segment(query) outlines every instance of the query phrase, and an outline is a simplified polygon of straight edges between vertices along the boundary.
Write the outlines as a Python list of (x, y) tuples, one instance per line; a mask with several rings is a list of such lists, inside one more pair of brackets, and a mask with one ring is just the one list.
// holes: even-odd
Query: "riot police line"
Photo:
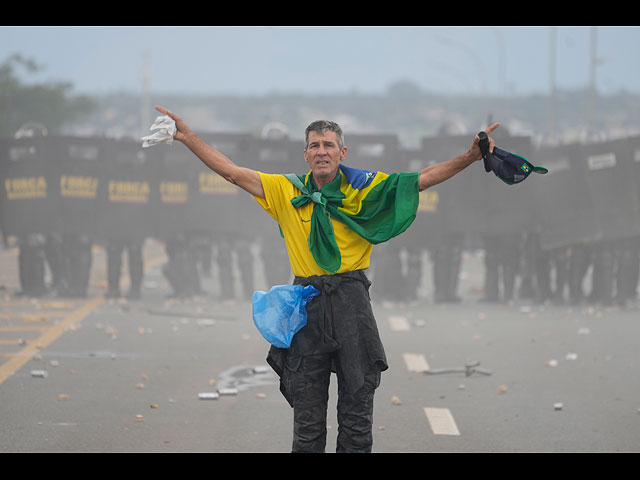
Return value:
[[(84, 296), (87, 292), (93, 245), (103, 245), (107, 253), (108, 297), (140, 297), (143, 275), (142, 245), (148, 237), (163, 241), (168, 259), (162, 270), (175, 296), (204, 294), (200, 277), (211, 274), (213, 262), (219, 271), (220, 298), (233, 298), (233, 264), (240, 273), (245, 298), (254, 292), (254, 263), (262, 262), (268, 285), (289, 283), (291, 273), (278, 227), (256, 204), (255, 200), (202, 165), (182, 144), (142, 150), (139, 140), (96, 137), (45, 136), (2, 140), (0, 159), (2, 194), (0, 198), (0, 228), (5, 239), (12, 235), (19, 239), (19, 273), (22, 293), (36, 297), (54, 289), (61, 296)], [(484, 282), (481, 300), (494, 302), (528, 298), (541, 302), (571, 302), (624, 303), (637, 299), (640, 230), (640, 138), (630, 138), (594, 143), (534, 148), (530, 136), (496, 135), (497, 144), (549, 168), (549, 175), (508, 187), (476, 163), (449, 181), (421, 193), (418, 217), (408, 232), (375, 249), (371, 271), (376, 299), (415, 300), (422, 277), (431, 274), (433, 290), (428, 294), (434, 302), (457, 302), (467, 293), (458, 291), (463, 250), (484, 251)], [(467, 150), (470, 135), (440, 135), (423, 138), (419, 149), (403, 149), (395, 135), (346, 135), (349, 165), (388, 172), (420, 169)], [(209, 133), (200, 135), (238, 164), (270, 173), (305, 172), (302, 140), (262, 138), (243, 133)], [(126, 250), (130, 277), (129, 292), (119, 291), (121, 268)], [(51, 285), (44, 285), (45, 262), (51, 271)]]

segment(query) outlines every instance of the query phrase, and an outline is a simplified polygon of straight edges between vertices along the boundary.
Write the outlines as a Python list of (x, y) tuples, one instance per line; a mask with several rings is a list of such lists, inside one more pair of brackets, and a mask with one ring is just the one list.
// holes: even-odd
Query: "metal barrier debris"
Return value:
[(491, 375), (490, 371), (483, 369), (477, 368), (480, 364), (480, 362), (474, 362), (472, 363), (467, 363), (464, 367), (460, 367), (439, 369), (430, 369), (424, 372), (427, 375), (435, 374), (454, 373), (464, 373), (466, 377), (468, 377), (475, 373), (486, 375)]

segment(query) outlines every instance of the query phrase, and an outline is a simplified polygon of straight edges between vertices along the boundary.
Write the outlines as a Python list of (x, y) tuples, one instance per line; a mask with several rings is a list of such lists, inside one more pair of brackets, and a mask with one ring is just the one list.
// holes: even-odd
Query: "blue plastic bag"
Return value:
[(252, 302), (254, 323), (264, 338), (271, 344), (280, 348), (288, 348), (291, 344), (292, 338), (307, 322), (306, 304), (314, 297), (322, 293), (312, 285), (305, 286), (299, 285), (279, 285), (271, 288), (269, 292), (257, 291), (253, 293)]

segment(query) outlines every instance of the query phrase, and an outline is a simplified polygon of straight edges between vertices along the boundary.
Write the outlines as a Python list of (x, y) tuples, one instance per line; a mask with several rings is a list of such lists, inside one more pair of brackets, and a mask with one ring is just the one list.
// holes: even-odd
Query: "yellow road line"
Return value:
[(0, 366), (0, 384), (18, 370), (43, 348), (47, 346), (59, 338), (67, 328), (82, 320), (88, 315), (97, 307), (104, 302), (104, 298), (98, 297), (86, 302), (83, 306), (72, 312), (61, 322), (50, 327), (39, 337), (31, 341), (19, 352), (10, 358)]
[[(17, 371), (42, 349), (49, 345), (61, 336), (67, 328), (80, 321), (88, 315), (97, 307), (104, 302), (104, 298), (96, 297), (88, 301), (78, 309), (68, 314), (62, 312), (18, 313), (11, 312), (7, 313), (0, 313), (0, 317), (21, 319), (26, 322), (34, 322), (53, 317), (64, 317), (63, 321), (46, 328), (45, 332), (38, 338), (30, 339), (25, 347), (16, 353), (8, 355), (0, 355), (2, 357), (8, 357), (8, 360), (0, 365), (0, 384)], [(152, 268), (167, 262), (167, 255), (161, 254), (145, 258), (144, 266), (146, 274)], [(3, 302), (4, 306), (30, 305), (29, 300)], [(126, 275), (121, 281), (124, 287), (128, 286), (129, 280)], [(12, 345), (18, 341), (4, 340)], [(8, 331), (7, 326), (0, 330)], [(26, 327), (18, 328), (24, 330)]]
[(12, 319), (21, 320), (25, 322), (45, 321), (49, 321), (53, 317), (62, 317), (66, 316), (66, 312), (59, 311), (53, 312), (35, 312), (32, 311), (28, 312), (0, 312), (0, 318), (5, 319)]
[(48, 325), (24, 325), (22, 326), (8, 326), (0, 327), (0, 332), (11, 332), (30, 331), (34, 331), (43, 330), (51, 327)]

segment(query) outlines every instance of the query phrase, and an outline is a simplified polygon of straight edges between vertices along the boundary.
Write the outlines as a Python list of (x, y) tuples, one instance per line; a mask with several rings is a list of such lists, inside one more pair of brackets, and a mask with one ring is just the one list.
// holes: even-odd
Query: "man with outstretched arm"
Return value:
[[(180, 117), (159, 106), (157, 110), (175, 121), (177, 130), (174, 139), (183, 143), (206, 165), (221, 176), (254, 196), (259, 204), (279, 223), (287, 248), (296, 285), (313, 285), (322, 293), (307, 304), (307, 324), (295, 334), (289, 348), (270, 347), (267, 361), (280, 377), (280, 389), (295, 413), (292, 452), (323, 452), (326, 444), (326, 419), (330, 374), (336, 373), (338, 384), (338, 427), (337, 452), (372, 452), (373, 398), (382, 373), (388, 366), (371, 307), (369, 292), (370, 283), (365, 275), (373, 245), (384, 242), (405, 231), (415, 219), (419, 192), (449, 179), (482, 157), (476, 136), (467, 152), (448, 160), (430, 166), (418, 172), (386, 173), (356, 169), (342, 164), (347, 154), (342, 131), (336, 123), (323, 120), (311, 123), (305, 131), (304, 158), (310, 169), (306, 175), (284, 174), (267, 174), (237, 165), (199, 138)], [(496, 122), (485, 130), (489, 136), (498, 126)], [(495, 143), (489, 138), (491, 152)]]

